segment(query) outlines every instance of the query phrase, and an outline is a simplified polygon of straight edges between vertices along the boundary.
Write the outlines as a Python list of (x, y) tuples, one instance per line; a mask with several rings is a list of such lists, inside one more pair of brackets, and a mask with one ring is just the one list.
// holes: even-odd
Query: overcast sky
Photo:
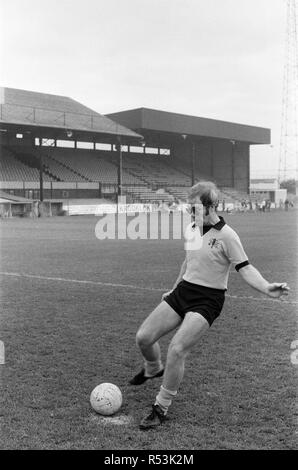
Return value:
[(252, 149), (251, 169), (253, 175), (271, 174), (278, 166), (282, 103), (282, 93), (286, 15), (286, 0), (278, 0), (0, 0), (0, 66), (0, 83), (4, 86), (69, 96), (103, 114), (138, 107), (146, 107), (266, 127), (272, 130), (272, 147), (264, 146)]

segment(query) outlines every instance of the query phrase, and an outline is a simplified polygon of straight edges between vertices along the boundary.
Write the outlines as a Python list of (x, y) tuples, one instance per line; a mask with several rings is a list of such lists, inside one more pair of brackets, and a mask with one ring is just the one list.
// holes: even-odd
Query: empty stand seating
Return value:
[[(25, 164), (16, 158), (14, 153), (10, 151), (5, 148), (1, 147), (0, 171), (1, 175), (1, 181), (39, 181), (39, 170), (30, 166)], [(49, 176), (45, 175), (45, 180), (49, 180)]]
[[(136, 177), (140, 178), (144, 182), (150, 185), (161, 187), (171, 185), (177, 185), (186, 186), (190, 184), (190, 177), (171, 166), (171, 159), (166, 157), (162, 157), (154, 155), (141, 155), (139, 154), (135, 155), (123, 153), (123, 169)], [(112, 159), (114, 162), (117, 157), (113, 156)]]
[[(44, 146), (24, 149), (1, 147), (1, 158), (0, 163), (1, 181), (39, 182), (39, 155), (43, 155), (44, 181), (56, 181), (70, 183), (97, 182), (117, 188), (118, 180), (118, 161), (119, 157), (116, 152), (110, 152), (97, 150), (75, 149)], [(122, 158), (122, 188), (129, 201), (138, 202), (171, 202), (175, 199), (183, 202), (187, 200), (188, 190), (191, 184), (190, 170), (184, 167), (182, 162), (173, 162), (171, 158), (154, 155), (138, 154), (129, 154), (123, 151)], [(246, 193), (242, 193), (233, 188), (221, 188), (220, 199), (227, 202), (240, 201), (249, 197)], [(198, 181), (200, 175), (196, 175)]]
[[(64, 181), (81, 181), (100, 182), (108, 184), (117, 184), (118, 180), (118, 165), (114, 159), (103, 158), (103, 152), (90, 150), (76, 149), (62, 149), (49, 147), (48, 149), (43, 148), (42, 152), (48, 156), (48, 163), (53, 172), (58, 171), (61, 175), (61, 180), (63, 180), (61, 172), (63, 168), (68, 170), (68, 174), (65, 174), (64, 178), (73, 178)], [(143, 183), (139, 179), (124, 170), (122, 175), (123, 179), (123, 183), (130, 184), (134, 184)]]

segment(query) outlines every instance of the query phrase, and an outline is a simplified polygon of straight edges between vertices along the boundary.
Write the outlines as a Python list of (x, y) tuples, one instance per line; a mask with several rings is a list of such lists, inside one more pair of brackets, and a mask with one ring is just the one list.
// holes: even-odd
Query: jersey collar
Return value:
[(207, 225), (203, 226), (203, 232), (204, 234), (208, 232), (211, 229), (215, 229), (219, 231), (223, 228), (226, 223), (225, 222), (223, 218), (224, 217), (219, 216), (220, 220), (219, 222), (218, 222), (214, 225)]
[(210, 227), (212, 227), (212, 228), (217, 230), (220, 231), (224, 226), (226, 224), (223, 218), (224, 217), (219, 216), (220, 220), (218, 223)]

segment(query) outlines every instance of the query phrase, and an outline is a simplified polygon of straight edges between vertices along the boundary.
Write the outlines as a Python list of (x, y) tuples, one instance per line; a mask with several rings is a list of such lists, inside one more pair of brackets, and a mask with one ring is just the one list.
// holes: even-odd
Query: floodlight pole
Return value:
[[(44, 197), (43, 190), (43, 156), (41, 151), (40, 150), (39, 157), (39, 170), (40, 188), (40, 202), (43, 202)], [(39, 140), (39, 147), (41, 147), (41, 145), (42, 141), (40, 137)]]
[(195, 183), (195, 164), (196, 148), (196, 144), (194, 141), (192, 144), (192, 154), (191, 171), (191, 181), (192, 187)]
[(236, 142), (235, 140), (231, 140), (232, 148), (232, 161), (231, 170), (232, 186), (234, 189), (235, 185), (235, 172), (234, 168), (235, 162), (235, 150)]
[(121, 137), (119, 136), (117, 140), (118, 140), (117, 148), (118, 148), (119, 155), (118, 174), (118, 200), (122, 195), (122, 163), (123, 165), (122, 158), (122, 152)]
[[(191, 160), (190, 164), (191, 180), (191, 185), (193, 186), (195, 183), (195, 164), (196, 148), (196, 144), (194, 140), (190, 141), (191, 145)], [(187, 134), (182, 134), (182, 137), (184, 141), (185, 142), (188, 136)]]

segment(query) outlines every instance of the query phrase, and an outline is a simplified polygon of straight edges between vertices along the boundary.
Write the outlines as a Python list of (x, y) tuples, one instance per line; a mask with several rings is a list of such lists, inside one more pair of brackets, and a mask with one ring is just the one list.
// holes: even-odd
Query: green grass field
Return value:
[[(157, 431), (142, 432), (138, 428), (139, 419), (149, 410), (160, 384), (160, 379), (138, 387), (129, 387), (126, 382), (141, 367), (141, 357), (135, 345), (135, 333), (141, 322), (158, 303), (162, 292), (172, 287), (184, 256), (183, 242), (175, 240), (165, 241), (97, 240), (94, 234), (96, 217), (1, 220), (1, 339), (5, 345), (6, 364), (1, 366), (1, 449), (141, 449), (158, 450), (229, 449), (297, 449), (297, 367), (291, 363), (291, 342), (297, 339), (297, 211), (285, 213), (227, 215), (226, 220), (239, 234), (251, 261), (268, 280), (289, 282), (292, 294), (283, 302), (269, 299), (249, 288), (235, 271), (231, 273), (228, 294), (222, 314), (188, 358), (184, 381), (169, 414), (170, 421)], [(100, 382), (113, 382), (121, 388), (124, 400), (122, 408), (114, 419), (105, 419), (94, 413), (89, 404), (90, 391)], [(163, 358), (171, 335), (161, 341)]]

